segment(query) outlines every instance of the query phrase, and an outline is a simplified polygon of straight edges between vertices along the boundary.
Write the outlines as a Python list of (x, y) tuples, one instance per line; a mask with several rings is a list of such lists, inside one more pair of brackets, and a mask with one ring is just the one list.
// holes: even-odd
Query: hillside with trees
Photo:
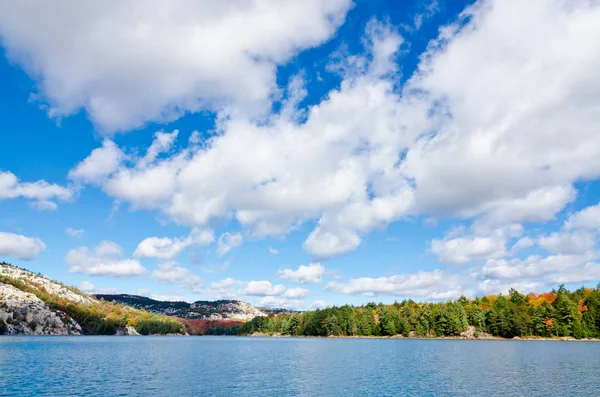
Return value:
[(402, 335), (406, 337), (458, 337), (469, 329), (474, 331), (472, 336), (476, 338), (481, 334), (504, 338), (523, 338), (542, 337), (546, 338), (571, 337), (576, 339), (591, 338), (600, 338), (600, 283), (597, 288), (581, 288), (570, 292), (563, 286), (551, 292), (540, 294), (531, 293), (526, 295), (512, 289), (508, 295), (492, 295), (470, 300), (462, 296), (455, 301), (439, 303), (418, 302), (407, 300), (389, 305), (372, 303), (357, 307), (347, 305), (293, 314), (256, 318), (240, 327), (240, 334), (260, 333), (305, 336), (389, 336)]
[(176, 319), (142, 310), (132, 308), (124, 305), (97, 299), (77, 289), (23, 269), (4, 263), (0, 263), (0, 334), (67, 335), (75, 335), (156, 334), (181, 334), (185, 332), (185, 326)]

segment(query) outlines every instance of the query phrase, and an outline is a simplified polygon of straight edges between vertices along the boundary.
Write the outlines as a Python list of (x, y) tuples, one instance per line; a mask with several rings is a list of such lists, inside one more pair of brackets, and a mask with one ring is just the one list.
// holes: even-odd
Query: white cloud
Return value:
[(139, 162), (138, 166), (143, 168), (150, 164), (152, 164), (161, 153), (167, 153), (172, 147), (179, 132), (178, 130), (174, 130), (173, 132), (167, 133), (160, 131), (154, 134), (154, 139), (151, 145), (147, 150), (146, 154)]
[(540, 237), (537, 242), (539, 246), (552, 253), (559, 254), (583, 254), (592, 251), (596, 243), (595, 235), (587, 231), (568, 232), (562, 231), (551, 233), (550, 235)]
[[(304, 94), (295, 78), (287, 89), (292, 98), (283, 111), (257, 123), (240, 114), (217, 120), (217, 134), (202, 145), (162, 160), (145, 172), (126, 170), (127, 185), (141, 191), (159, 176), (165, 181), (161, 195), (149, 203), (179, 223), (195, 226), (232, 215), (257, 236), (284, 234), (306, 220), (320, 220), (303, 247), (314, 257), (329, 257), (354, 250), (361, 242), (361, 235), (410, 214), (471, 218), (491, 228), (519, 222), (546, 222), (575, 197), (574, 182), (600, 176), (600, 168), (594, 160), (600, 148), (596, 126), (600, 121), (597, 110), (600, 88), (594, 72), (600, 67), (600, 56), (591, 44), (600, 34), (596, 21), (600, 8), (582, 1), (565, 8), (554, 2), (513, 2), (493, 1), (467, 9), (459, 23), (442, 29), (439, 37), (422, 56), (417, 73), (399, 90), (395, 88), (397, 67), (392, 57), (403, 40), (391, 28), (372, 22), (365, 37), (367, 56), (342, 57), (337, 66), (344, 76), (340, 88), (329, 93), (325, 100), (303, 111), (296, 110), (296, 102)], [(110, 195), (141, 207), (149, 202), (143, 196), (124, 196), (107, 188)]]
[(12, 199), (22, 197), (26, 199), (32, 200), (32, 206), (39, 210), (54, 210), (58, 207), (53, 200), (58, 200), (65, 201), (70, 200), (73, 196), (73, 190), (56, 184), (50, 184), (44, 180), (40, 180), (35, 182), (20, 182), (14, 174), (8, 171), (0, 171), (0, 200), (7, 199)]
[(510, 251), (511, 255), (512, 255), (516, 254), (519, 250), (529, 248), (535, 245), (535, 240), (528, 236), (527, 236), (520, 238), (512, 247)]
[(310, 233), (303, 246), (305, 250), (317, 258), (327, 259), (327, 258), (352, 251), (360, 245), (361, 239), (356, 231), (341, 229), (333, 231), (326, 231), (319, 225), (314, 231)]
[(582, 210), (570, 215), (566, 222), (564, 226), (566, 230), (582, 229), (593, 230), (600, 230), (600, 203), (593, 206), (590, 206), (583, 209)]
[(165, 260), (171, 260), (178, 256), (184, 249), (193, 243), (193, 241), (190, 237), (184, 238), (166, 238), (150, 237), (141, 241), (138, 245), (134, 253), (134, 256), (140, 258), (155, 258)]
[(118, 169), (125, 157), (121, 149), (113, 142), (107, 139), (103, 141), (102, 147), (94, 149), (91, 153), (74, 168), (69, 173), (69, 178), (79, 182), (85, 183), (100, 184), (110, 175)]
[(371, 296), (377, 296), (379, 295), (418, 298), (437, 299), (447, 299), (456, 298), (463, 294), (467, 294), (464, 283), (460, 276), (438, 270), (427, 272), (422, 271), (412, 274), (395, 275), (387, 277), (372, 278), (366, 277), (351, 279), (346, 282), (330, 282), (326, 285), (326, 289), (339, 293), (344, 294)]
[(310, 292), (308, 289), (302, 288), (288, 288), (283, 295), (285, 298), (294, 299), (298, 299), (306, 297)]
[(69, 272), (76, 273), (82, 273), (95, 276), (98, 275), (120, 277), (130, 277), (140, 275), (146, 273), (146, 269), (142, 266), (138, 260), (132, 259), (123, 259), (123, 249), (115, 243), (110, 241), (102, 241), (93, 251), (84, 246), (73, 249), (68, 252), (65, 259), (69, 267)]
[(253, 280), (247, 282), (230, 278), (225, 279), (217, 282), (213, 282), (206, 291), (211, 296), (217, 299), (236, 299), (242, 296), (258, 296), (262, 297), (273, 296), (279, 296), (287, 298), (297, 298), (308, 293), (307, 290), (300, 288), (292, 288), (288, 290), (284, 285), (279, 284), (273, 285), (270, 281), (264, 280), (257, 281)]
[(433, 0), (429, 2), (429, 3), (422, 7), (422, 11), (417, 14), (413, 19), (415, 29), (420, 29), (424, 21), (430, 18), (440, 10), (439, 5), (437, 0)]
[(282, 1), (270, 0), (210, 2), (183, 1), (171, 2), (128, 0), (114, 4), (100, 2), (83, 7), (78, 1), (65, 1), (55, 5), (20, 3), (0, 7), (0, 36), (9, 58), (23, 66), (37, 81), (40, 93), (49, 106), (48, 114), (53, 117), (69, 116), (84, 108), (93, 122), (108, 131), (132, 129), (150, 121), (164, 122), (175, 119), (187, 112), (209, 109), (243, 110), (252, 113), (266, 109), (276, 86), (276, 65), (283, 64), (300, 50), (318, 45), (328, 39), (342, 22), (351, 4), (350, 0)]
[[(493, 279), (521, 281), (532, 279), (536, 281), (542, 281), (551, 282), (552, 278), (561, 275), (570, 274), (572, 275), (577, 274), (581, 275), (586, 274), (585, 266), (595, 259), (596, 255), (592, 251), (584, 254), (562, 254), (550, 255), (545, 257), (538, 255), (532, 255), (524, 259), (513, 258), (509, 260), (505, 259), (488, 260), (483, 267), (481, 273), (481, 278), (486, 279)], [(592, 281), (593, 277), (587, 279)]]
[(331, 305), (327, 304), (325, 301), (319, 300), (314, 301), (311, 303), (301, 299), (283, 297), (267, 296), (260, 299), (259, 306), (263, 307), (278, 308), (283, 308), (287, 309), (296, 310), (322, 309)]
[(322, 264), (318, 263), (312, 263), (308, 265), (300, 265), (297, 270), (289, 269), (282, 269), (278, 271), (277, 276), (282, 279), (286, 279), (291, 281), (291, 282), (303, 284), (317, 283), (321, 282), (321, 281), (326, 269)]
[(81, 282), (79, 286), (79, 289), (87, 293), (92, 294), (113, 294), (116, 292), (116, 288), (98, 288), (93, 284), (86, 280), (82, 282)]
[(0, 232), (0, 256), (6, 256), (18, 259), (27, 260), (31, 260), (38, 256), (41, 252), (45, 250), (46, 246), (43, 241), (37, 238), (32, 238), (17, 234), (5, 232)]
[(177, 263), (162, 263), (152, 272), (151, 277), (160, 283), (165, 284), (179, 284), (195, 293), (199, 293), (202, 292), (202, 279), (187, 268), (181, 267), (176, 264)]
[[(451, 235), (442, 240), (436, 239), (432, 240), (431, 245), (431, 251), (438, 256), (442, 262), (458, 265), (474, 262), (475, 261), (502, 257), (506, 255), (506, 250), (505, 250), (507, 235), (507, 230), (499, 229), (485, 235), (471, 235), (455, 237)], [(508, 230), (509, 235), (511, 230)]]
[(520, 292), (525, 294), (536, 291), (544, 285), (544, 282), (534, 281), (512, 281), (508, 282), (501, 280), (493, 279), (487, 279), (478, 284), (477, 289), (477, 294), (482, 295), (498, 294), (500, 293), (507, 295), (510, 289), (512, 288)]
[(139, 258), (154, 258), (164, 260), (171, 260), (178, 256), (184, 250), (188, 247), (194, 245), (198, 245), (203, 246), (208, 245), (214, 241), (214, 235), (212, 231), (205, 229), (193, 229), (188, 237), (173, 238), (163, 237), (165, 238), (154, 237), (150, 237), (143, 240), (139, 243), (133, 255)]
[(216, 249), (217, 253), (221, 256), (225, 255), (233, 249), (238, 247), (243, 243), (243, 238), (241, 234), (239, 233), (232, 234), (234, 233), (224, 232), (220, 237), (217, 243), (217, 247)]
[(279, 252), (278, 250), (274, 248), (269, 246), (268, 249), (269, 253), (273, 255), (277, 255)]
[(238, 296), (237, 289), (244, 284), (242, 281), (231, 278), (227, 278), (225, 279), (211, 283), (209, 287), (206, 292), (211, 296), (216, 299), (237, 299)]
[(549, 277), (549, 282), (554, 284), (579, 283), (592, 281), (596, 281), (600, 280), (600, 264), (595, 262), (588, 262), (575, 271), (564, 272), (562, 273), (554, 274)]
[(600, 174), (600, 165), (594, 161), (600, 149), (600, 141), (596, 127), (600, 121), (597, 109), (600, 98), (600, 86), (594, 71), (600, 67), (600, 56), (594, 49), (594, 42), (600, 39), (600, 8), (597, 3), (585, 1), (538, 1), (518, 2), (497, 0), (478, 3), (463, 13), (458, 23), (442, 29), (439, 40), (431, 43), (419, 66), (419, 71), (405, 87), (405, 91), (413, 89), (432, 104), (435, 134), (425, 134), (407, 153), (402, 169), (415, 183), (415, 203), (418, 211), (440, 216), (478, 217), (493, 223), (532, 221), (543, 222), (550, 219), (574, 197), (573, 183), (581, 179), (597, 178)]
[(261, 298), (259, 302), (259, 306), (263, 307), (278, 308), (283, 308), (295, 310), (300, 310), (305, 309), (307, 305), (303, 300), (299, 299), (290, 299), (283, 297), (266, 296)]
[(200, 145), (192, 143), (187, 148), (159, 159), (148, 165), (139, 160), (128, 166), (124, 166), (104, 184), (103, 189), (117, 200), (131, 203), (134, 209), (145, 208), (158, 209), (179, 224), (203, 227), (216, 219), (234, 217), (256, 237), (284, 234), (310, 220), (319, 220), (319, 225), (305, 243), (305, 248), (314, 257), (328, 257), (355, 249), (360, 243), (360, 235), (397, 219), (405, 213), (412, 200), (410, 184), (404, 180), (397, 166), (399, 152), (408, 146), (427, 124), (427, 111), (406, 113), (414, 109), (414, 104), (403, 104), (399, 95), (394, 92), (394, 81), (381, 78), (394, 72), (393, 54), (401, 40), (388, 26), (371, 23), (365, 40), (372, 62), (365, 60), (366, 70), (347, 71), (340, 90), (331, 91), (327, 100), (303, 112), (295, 109), (304, 89), (299, 78), (292, 79), (288, 88), (288, 99), (281, 112), (259, 122), (239, 115), (217, 119), (216, 134)]
[[(201, 228), (219, 219), (238, 221), (253, 237), (285, 234), (308, 222), (318, 222), (303, 246), (313, 258), (329, 257), (357, 249), (364, 234), (410, 215), (473, 219), (473, 235), (448, 238), (439, 242), (439, 251), (450, 263), (500, 257), (500, 238), (475, 230), (501, 228), (507, 224), (525, 222), (544, 223), (554, 218), (576, 196), (575, 183), (600, 177), (600, 138), (596, 131), (600, 121), (600, 80), (596, 79), (600, 56), (594, 45), (600, 38), (600, 5), (586, 1), (514, 2), (493, 0), (470, 7), (454, 25), (441, 28), (439, 38), (431, 43), (420, 59), (418, 70), (403, 87), (397, 87), (399, 70), (394, 57), (403, 40), (391, 27), (371, 21), (364, 39), (366, 55), (341, 55), (329, 68), (342, 74), (340, 86), (326, 94), (323, 101), (305, 109), (298, 109), (299, 102), (307, 93), (299, 76), (290, 79), (281, 112), (256, 119), (248, 111), (219, 111), (213, 135), (199, 143), (197, 134), (184, 149), (172, 151), (175, 134), (157, 135), (146, 156), (119, 166), (102, 186), (107, 195), (138, 208), (156, 209), (178, 224)], [(129, 65), (144, 74), (149, 101), (134, 102), (125, 120), (92, 107), (87, 111), (105, 126), (136, 124), (133, 120), (150, 120), (164, 109), (164, 102), (153, 107), (153, 94), (163, 89), (161, 78), (148, 79), (140, 65)], [(0, 16), (0, 31), (8, 44), (9, 56), (20, 59), (11, 49), (22, 28), (12, 24), (8, 30)], [(270, 92), (243, 89), (255, 81), (244, 74), (244, 82), (228, 80), (240, 95)], [(194, 87), (197, 78), (175, 73), (182, 85)], [(76, 53), (68, 46), (61, 59), (69, 63)], [(245, 101), (224, 96), (231, 109)], [(123, 101), (137, 92), (125, 83)], [(22, 46), (29, 55), (36, 32)], [(109, 95), (94, 96), (85, 91), (80, 97), (113, 98)], [(214, 23), (219, 25), (227, 15), (225, 11)], [(84, 100), (78, 100), (71, 108), (78, 108)], [(326, 32), (316, 43), (331, 35)], [(190, 64), (170, 61), (178, 66)]]
[(69, 227), (65, 231), (67, 235), (73, 238), (81, 239), (83, 238), (85, 234), (85, 230), (83, 229), (77, 229)]
[(276, 296), (284, 294), (286, 290), (285, 286), (280, 284), (274, 285), (267, 281), (249, 281), (239, 292), (240, 294), (252, 296)]

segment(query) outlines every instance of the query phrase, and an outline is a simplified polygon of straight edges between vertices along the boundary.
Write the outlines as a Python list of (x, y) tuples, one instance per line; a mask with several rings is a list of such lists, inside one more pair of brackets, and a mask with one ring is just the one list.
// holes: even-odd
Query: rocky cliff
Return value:
[(140, 310), (125, 307), (101, 301), (74, 288), (26, 270), (4, 263), (0, 263), (0, 334), (17, 335), (70, 335), (93, 334), (116, 335), (155, 334), (185, 333), (184, 325), (175, 319)]

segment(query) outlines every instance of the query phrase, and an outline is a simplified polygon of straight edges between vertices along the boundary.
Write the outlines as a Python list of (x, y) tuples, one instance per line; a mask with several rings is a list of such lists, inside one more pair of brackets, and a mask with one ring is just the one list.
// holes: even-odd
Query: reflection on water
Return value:
[(600, 395), (600, 343), (570, 342), (424, 340), (202, 337), (3, 337), (0, 341), (0, 395), (156, 396), (589, 396)]

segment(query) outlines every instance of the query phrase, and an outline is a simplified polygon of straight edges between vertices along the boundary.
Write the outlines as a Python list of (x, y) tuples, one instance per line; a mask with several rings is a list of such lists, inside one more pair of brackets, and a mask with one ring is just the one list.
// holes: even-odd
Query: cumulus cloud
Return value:
[(0, 256), (6, 256), (23, 260), (31, 260), (38, 256), (41, 252), (45, 250), (46, 246), (43, 241), (37, 238), (33, 238), (22, 235), (6, 232), (0, 232)]
[(512, 281), (508, 282), (496, 279), (487, 279), (478, 284), (477, 289), (477, 295), (503, 294), (506, 296), (511, 288), (526, 294), (535, 291), (545, 285), (544, 283), (539, 281)]
[(442, 262), (457, 265), (461, 265), (491, 258), (499, 258), (507, 255), (505, 247), (508, 238), (518, 236), (522, 231), (521, 225), (509, 225), (508, 227), (489, 231), (479, 230), (485, 234), (474, 234), (460, 235), (462, 232), (461, 228), (452, 232), (443, 239), (434, 239), (431, 243), (431, 251), (438, 256)]
[[(304, 109), (299, 105), (308, 92), (300, 75), (290, 79), (280, 111), (257, 118), (253, 103), (270, 104), (276, 66), (298, 51), (329, 38), (340, 18), (320, 18), (328, 12), (342, 18), (348, 3), (271, 4), (271, 10), (321, 6), (311, 23), (325, 28), (318, 34), (289, 29), (289, 36), (270, 35), (253, 52), (242, 46), (242, 56), (225, 45), (227, 64), (244, 71), (243, 82), (227, 67), (212, 74), (181, 56), (195, 58), (195, 52), (177, 52), (166, 67), (153, 59), (141, 66), (135, 62), (116, 74), (126, 83), (110, 84), (116, 72), (102, 62), (82, 71), (77, 61), (82, 53), (97, 55), (95, 42), (83, 51), (80, 46), (66, 46), (43, 62), (33, 62), (51, 48), (32, 45), (48, 25), (44, 17), (20, 43), (20, 32), (28, 28), (12, 22), (11, 15), (0, 13), (0, 31), (11, 58), (24, 64), (31, 59), (43, 81), (41, 88), (54, 115), (68, 114), (83, 106), (95, 122), (107, 129), (125, 128), (153, 120), (164, 121), (207, 106), (217, 111), (215, 129), (206, 139), (196, 132), (183, 148), (176, 148), (177, 131), (157, 133), (144, 156), (115, 157), (113, 163), (95, 160), (84, 166), (94, 153), (72, 170), (72, 180), (99, 184), (108, 195), (136, 209), (154, 209), (180, 225), (203, 228), (218, 220), (237, 221), (251, 238), (286, 234), (306, 223), (316, 225), (302, 245), (314, 261), (356, 250), (365, 234), (408, 216), (472, 221), (470, 229), (433, 240), (430, 249), (446, 264), (486, 263), (475, 271), (482, 291), (502, 291), (509, 282), (529, 288), (562, 280), (583, 280), (596, 274), (595, 249), (600, 218), (599, 205), (571, 215), (560, 231), (531, 237), (509, 225), (547, 224), (576, 199), (578, 183), (599, 178), (600, 81), (596, 77), (600, 59), (595, 43), (600, 41), (600, 4), (584, 0), (524, 2), (492, 0), (474, 4), (462, 13), (457, 22), (443, 28), (421, 57), (416, 72), (398, 87), (399, 70), (395, 60), (403, 40), (392, 27), (372, 20), (363, 37), (365, 54), (341, 54), (328, 69), (340, 74), (342, 82), (319, 102)], [(349, 294), (411, 296), (438, 299), (466, 290), (463, 277), (439, 270), (377, 278), (361, 278), (327, 284), (330, 290)], [(213, 284), (215, 293), (239, 295), (249, 290), (249, 282), (228, 279)], [(189, 41), (194, 12), (181, 21), (183, 40), (173, 47), (170, 35), (158, 43), (169, 51)], [(217, 252), (222, 256), (243, 240), (241, 233), (224, 233), (217, 244)], [(240, 4), (211, 7), (220, 13), (213, 23), (227, 32), (229, 12)], [(282, 297), (286, 290), (258, 280), (251, 286), (271, 297)], [(129, 26), (111, 13), (127, 9), (129, 2), (103, 16), (111, 27)], [(144, 99), (137, 102), (139, 77), (130, 78), (129, 67), (144, 77)], [(203, 79), (236, 88), (211, 91), (204, 86)], [(97, 27), (89, 16), (68, 22), (85, 25), (77, 29)], [(145, 29), (142, 23), (141, 44), (162, 30)], [(546, 253), (514, 258), (535, 245)], [(61, 84), (63, 69), (76, 77), (71, 85)], [(98, 150), (124, 151), (106, 140)], [(176, 81), (165, 83), (164, 74), (176, 68)], [(136, 17), (144, 22), (153, 9), (149, 7)], [(107, 39), (123, 36), (123, 29), (113, 29)], [(241, 20), (255, 17), (253, 5)], [(49, 44), (62, 42), (47, 34)], [(48, 65), (58, 72), (49, 79)], [(313, 39), (294, 41), (305, 33)], [(223, 99), (228, 106), (215, 103), (215, 98)], [(68, 34), (66, 42), (82, 35)], [(115, 86), (125, 94), (113, 95)], [(174, 15), (167, 13), (166, 27)]]
[(283, 296), (286, 298), (293, 299), (298, 299), (306, 297), (310, 292), (308, 289), (302, 288), (289, 288), (284, 292)]
[(82, 239), (83, 238), (85, 234), (85, 230), (83, 229), (77, 229), (69, 227), (65, 231), (67, 235), (73, 238), (80, 239)]
[(269, 253), (273, 255), (277, 255), (279, 252), (278, 250), (274, 248), (269, 246), (268, 249)]
[(228, 278), (215, 282), (211, 283), (206, 292), (211, 296), (216, 299), (237, 299), (238, 295), (237, 290), (244, 284), (242, 281), (238, 280), (228, 277)]
[(439, 270), (427, 272), (422, 271), (412, 274), (395, 275), (387, 277), (372, 278), (366, 277), (351, 279), (345, 282), (332, 281), (326, 285), (326, 289), (343, 294), (371, 296), (390, 296), (420, 298), (435, 299), (447, 299), (456, 298), (464, 294), (468, 294), (464, 281), (460, 276)]
[(118, 146), (112, 141), (106, 139), (100, 148), (95, 149), (83, 160), (72, 169), (69, 173), (69, 178), (78, 182), (86, 183), (99, 184), (103, 182), (107, 177), (117, 170), (121, 163), (125, 158), (124, 154)]
[(312, 303), (308, 303), (302, 299), (298, 299), (282, 297), (267, 296), (260, 299), (259, 306), (263, 307), (278, 308), (283, 308), (295, 310), (302, 310), (322, 308), (326, 307), (328, 305), (323, 301), (315, 301)]
[(157, 269), (152, 272), (151, 277), (160, 283), (165, 284), (178, 284), (186, 288), (195, 293), (202, 293), (202, 286), (203, 282), (201, 278), (188, 269), (180, 266), (173, 262), (159, 264)]
[(302, 95), (302, 79), (294, 78), (287, 89), (290, 100), (281, 112), (260, 123), (242, 116), (219, 118), (217, 122), (217, 134), (201, 144), (192, 143), (181, 151), (155, 159), (151, 164), (138, 159), (134, 163), (123, 166), (103, 185), (103, 189), (115, 199), (132, 204), (133, 209), (146, 208), (158, 209), (178, 223), (190, 226), (205, 226), (215, 219), (232, 215), (256, 237), (284, 234), (306, 221), (319, 219), (318, 226), (305, 243), (305, 249), (315, 257), (328, 257), (355, 249), (360, 243), (360, 235), (404, 215), (411, 201), (410, 184), (404, 180), (397, 166), (398, 152), (407, 146), (427, 123), (426, 107), (421, 108), (422, 112), (410, 115), (413, 104), (403, 104), (399, 95), (394, 92), (394, 81), (381, 78), (396, 69), (392, 56), (401, 40), (390, 27), (374, 23), (370, 24), (365, 42), (369, 52), (366, 71), (358, 73), (348, 71), (340, 90), (330, 92), (328, 100), (309, 109), (304, 122), (299, 121), (302, 111), (295, 108)]
[(102, 241), (92, 250), (85, 246), (83, 246), (70, 250), (67, 254), (65, 259), (69, 267), (69, 272), (86, 274), (94, 276), (100, 275), (118, 277), (130, 277), (140, 275), (146, 273), (146, 269), (142, 266), (138, 260), (132, 259), (125, 259), (122, 248), (114, 242), (108, 241)]
[(554, 232), (547, 236), (540, 237), (537, 242), (539, 246), (552, 253), (559, 254), (581, 254), (592, 251), (596, 243), (596, 238), (594, 234), (587, 231), (568, 232), (562, 231)]
[(172, 238), (165, 237), (161, 238), (157, 237), (150, 237), (143, 240), (139, 243), (133, 255), (139, 258), (154, 258), (164, 260), (171, 260), (178, 256), (184, 250), (188, 247), (194, 245), (198, 245), (203, 246), (208, 245), (214, 241), (214, 235), (211, 230), (201, 229), (194, 229), (188, 237)]
[(317, 283), (321, 282), (321, 281), (326, 269), (322, 264), (318, 263), (312, 263), (308, 265), (300, 265), (296, 270), (287, 268), (279, 270), (277, 276), (282, 279), (286, 279), (290, 281), (295, 283), (306, 284)]
[(565, 223), (564, 228), (567, 230), (593, 230), (600, 231), (600, 203), (595, 205), (587, 207), (573, 214), (571, 214)]
[(500, 222), (547, 221), (575, 196), (572, 183), (581, 178), (597, 178), (600, 168), (590, 162), (600, 146), (594, 126), (598, 122), (597, 105), (600, 99), (593, 71), (600, 65), (600, 57), (592, 51), (590, 37), (600, 37), (597, 21), (600, 14), (599, 5), (584, 1), (515, 2), (491, 1), (481, 2), (465, 11), (458, 23), (442, 30), (439, 40), (430, 44), (417, 73), (408, 84), (439, 103), (439, 129), (434, 136), (424, 136), (407, 154), (402, 169), (416, 181), (415, 202), (419, 209), (443, 216), (479, 217), (493, 223)]
[(588, 281), (595, 280), (594, 275), (586, 273), (586, 266), (591, 266), (590, 264), (597, 257), (592, 251), (584, 254), (559, 254), (546, 256), (536, 255), (531, 255), (524, 259), (515, 258), (509, 259), (497, 259), (487, 261), (483, 267), (481, 273), (481, 278), (488, 279), (511, 280), (515, 281), (531, 279), (539, 281), (544, 280), (549, 283), (553, 283), (559, 278), (567, 274), (575, 275)]
[(208, 109), (220, 110), (225, 109), (255, 113), (268, 108), (269, 100), (275, 89), (276, 66), (284, 63), (301, 50), (318, 45), (328, 39), (342, 22), (351, 4), (351, 0), (283, 1), (266, 0), (222, 2), (218, 1), (198, 2), (185, 0), (167, 3), (155, 1), (141, 3), (133, 0), (111, 4), (100, 2), (83, 7), (78, 1), (65, 1), (55, 5), (22, 3), (0, 7), (0, 36), (9, 58), (24, 67), (37, 81), (41, 98), (48, 104), (48, 114), (53, 117), (68, 116), (83, 108), (93, 122), (106, 131), (127, 130), (151, 121), (164, 122), (176, 119), (185, 113)]
[[(402, 87), (397, 87), (397, 67), (394, 57), (403, 40), (393, 28), (372, 20), (364, 36), (366, 55), (342, 56), (334, 68), (343, 75), (340, 87), (328, 93), (323, 101), (303, 110), (296, 106), (307, 92), (299, 78), (292, 79), (287, 89), (289, 100), (283, 104), (283, 110), (258, 121), (239, 113), (217, 119), (216, 134), (200, 145), (192, 143), (180, 152), (154, 160), (153, 165), (124, 167), (103, 187), (111, 196), (140, 208), (157, 208), (176, 222), (191, 226), (205, 225), (215, 219), (232, 216), (257, 237), (284, 234), (307, 221), (318, 221), (303, 247), (313, 258), (325, 258), (355, 250), (360, 244), (362, 235), (410, 214), (471, 219), (483, 227), (493, 228), (520, 222), (545, 223), (576, 197), (575, 182), (600, 176), (600, 168), (594, 160), (600, 148), (595, 126), (600, 122), (597, 110), (600, 89), (594, 71), (600, 67), (600, 58), (591, 43), (600, 35), (597, 21), (600, 7), (586, 1), (574, 2), (567, 8), (560, 2), (515, 2), (489, 1), (466, 9), (458, 22), (444, 28), (422, 56), (416, 72)], [(158, 188), (153, 181), (159, 179), (164, 182)]]
[(431, 248), (432, 252), (439, 256), (441, 261), (445, 263), (458, 264), (465, 264), (477, 260), (486, 259), (490, 257), (500, 257), (505, 255), (504, 240), (492, 237), (469, 236), (471, 237), (460, 237), (444, 240), (440, 240), (434, 239), (431, 244)]
[(79, 289), (87, 293), (92, 294), (113, 294), (117, 291), (116, 288), (99, 288), (97, 287), (89, 281), (85, 280), (86, 281), (81, 282), (79, 286)]
[(249, 281), (239, 292), (240, 294), (252, 296), (276, 296), (284, 294), (286, 290), (285, 286), (280, 284), (274, 285), (267, 281)]
[(233, 249), (239, 247), (243, 241), (243, 236), (239, 233), (234, 233), (224, 232), (220, 237), (217, 243), (217, 247), (216, 249), (217, 253), (221, 256), (225, 255)]
[(32, 207), (41, 210), (55, 210), (57, 207), (56, 200), (66, 201), (72, 199), (74, 192), (69, 188), (54, 184), (50, 184), (44, 180), (40, 180), (35, 182), (22, 182), (12, 173), (8, 171), (0, 171), (0, 200), (7, 199), (12, 199), (21, 197), (32, 201)]
[(275, 297), (280, 297), (288, 299), (297, 299), (307, 295), (309, 291), (302, 288), (293, 288), (287, 289), (283, 284), (273, 284), (269, 281), (265, 280), (255, 281), (257, 280), (247, 281), (242, 281), (231, 278), (227, 278), (220, 281), (214, 282), (207, 288), (206, 292), (213, 297), (219, 299), (236, 299), (242, 296)]
[(141, 241), (138, 245), (134, 253), (134, 256), (140, 258), (156, 258), (164, 260), (171, 260), (177, 256), (188, 246), (192, 243), (192, 239), (188, 237), (183, 239), (177, 238), (166, 238), (150, 237)]

